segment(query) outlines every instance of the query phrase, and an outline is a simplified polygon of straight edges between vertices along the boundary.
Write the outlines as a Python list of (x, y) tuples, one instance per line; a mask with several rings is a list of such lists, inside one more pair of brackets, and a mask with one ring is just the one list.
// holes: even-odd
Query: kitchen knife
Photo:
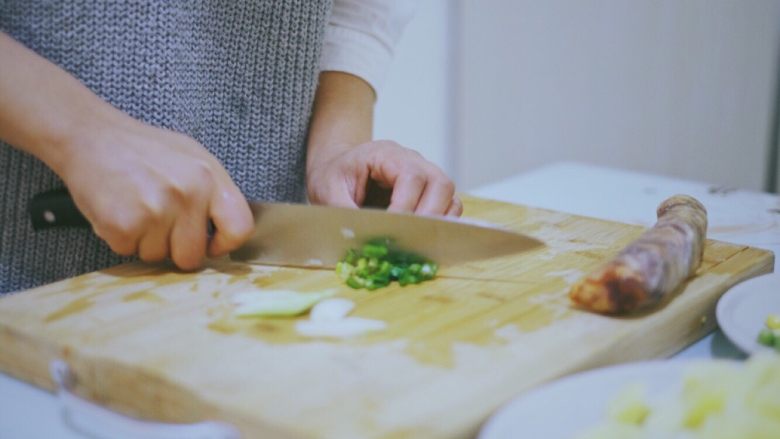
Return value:
[[(511, 254), (533, 249), (543, 245), (539, 240), (495, 225), (454, 218), (425, 216), (402, 213), (392, 213), (377, 209), (355, 209), (299, 204), (251, 202), (250, 206), (255, 220), (255, 234), (240, 248), (231, 254), (232, 259), (261, 264), (306, 267), (334, 267), (350, 248), (357, 248), (372, 238), (388, 238), (398, 248), (421, 255), (445, 266)], [(89, 227), (89, 223), (82, 216), (65, 189), (36, 195), (31, 201), (29, 208), (34, 228), (41, 229), (56, 227)]]

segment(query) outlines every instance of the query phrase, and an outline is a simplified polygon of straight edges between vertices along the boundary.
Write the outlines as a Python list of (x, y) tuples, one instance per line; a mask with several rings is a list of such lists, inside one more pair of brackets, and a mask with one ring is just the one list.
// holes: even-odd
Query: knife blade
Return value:
[(377, 209), (354, 209), (314, 205), (274, 203), (250, 203), (256, 223), (255, 235), (230, 256), (235, 259), (272, 265), (333, 268), (351, 247), (357, 249), (368, 240), (387, 237), (398, 248), (418, 254), (445, 266), (530, 250), (543, 244), (537, 239), (493, 225), (481, 224), (453, 218), (425, 216), (403, 213), (393, 213)]
[[(341, 260), (350, 248), (358, 248), (366, 241), (377, 238), (388, 238), (398, 248), (424, 256), (442, 266), (449, 266), (531, 250), (544, 244), (539, 240), (496, 225), (446, 217), (423, 216), (406, 213), (393, 213), (378, 209), (354, 209), (314, 205), (261, 202), (250, 202), (255, 224), (255, 234), (242, 246), (231, 254), (231, 259), (260, 264), (286, 266), (332, 268)], [(89, 227), (89, 223), (78, 210), (67, 191), (62, 189), (36, 195), (30, 202), (29, 209), (34, 228), (38, 230), (54, 227)]]

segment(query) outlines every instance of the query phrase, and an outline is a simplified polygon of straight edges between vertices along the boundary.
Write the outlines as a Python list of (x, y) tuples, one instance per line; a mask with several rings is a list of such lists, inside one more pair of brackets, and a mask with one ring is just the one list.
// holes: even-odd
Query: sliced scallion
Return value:
[(419, 255), (410, 252), (406, 252), (394, 247), (392, 240), (385, 238), (377, 238), (369, 241), (363, 245), (361, 249), (350, 249), (336, 267), (336, 273), (348, 286), (358, 289), (362, 288), (373, 290), (389, 285), (392, 281), (396, 281), (402, 286), (419, 283), (434, 278), (438, 269), (436, 264)]

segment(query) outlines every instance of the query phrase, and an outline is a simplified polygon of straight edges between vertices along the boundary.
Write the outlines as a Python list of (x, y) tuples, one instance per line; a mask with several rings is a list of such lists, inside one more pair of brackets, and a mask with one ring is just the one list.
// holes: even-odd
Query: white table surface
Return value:
[[(764, 248), (780, 254), (780, 197), (763, 193), (737, 190), (677, 179), (573, 163), (559, 163), (515, 176), (470, 192), (474, 195), (493, 199), (587, 216), (646, 226), (651, 226), (655, 221), (655, 208), (664, 198), (677, 193), (686, 193), (699, 199), (708, 208), (709, 238)], [(82, 439), (87, 437), (72, 430), (61, 419), (56, 399), (49, 393), (0, 373), (0, 439), (13, 438), (43, 438)], [(674, 356), (680, 358), (745, 358), (726, 338), (717, 330)]]

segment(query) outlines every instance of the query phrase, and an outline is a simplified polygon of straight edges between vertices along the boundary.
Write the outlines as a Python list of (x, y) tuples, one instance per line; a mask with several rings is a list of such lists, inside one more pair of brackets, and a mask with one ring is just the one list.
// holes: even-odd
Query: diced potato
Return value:
[(770, 314), (767, 318), (765, 323), (766, 325), (769, 329), (780, 329), (780, 315), (776, 314)]
[(641, 425), (651, 410), (645, 401), (645, 389), (640, 383), (628, 386), (620, 392), (608, 407), (608, 417), (617, 422), (625, 424)]
[(629, 385), (618, 393), (609, 406), (603, 422), (584, 431), (578, 439), (647, 438), (728, 439), (780, 439), (780, 356), (772, 354), (752, 356), (745, 364), (721, 362), (702, 364), (690, 369), (685, 375), (681, 389), (648, 403), (642, 388), (636, 384)]

